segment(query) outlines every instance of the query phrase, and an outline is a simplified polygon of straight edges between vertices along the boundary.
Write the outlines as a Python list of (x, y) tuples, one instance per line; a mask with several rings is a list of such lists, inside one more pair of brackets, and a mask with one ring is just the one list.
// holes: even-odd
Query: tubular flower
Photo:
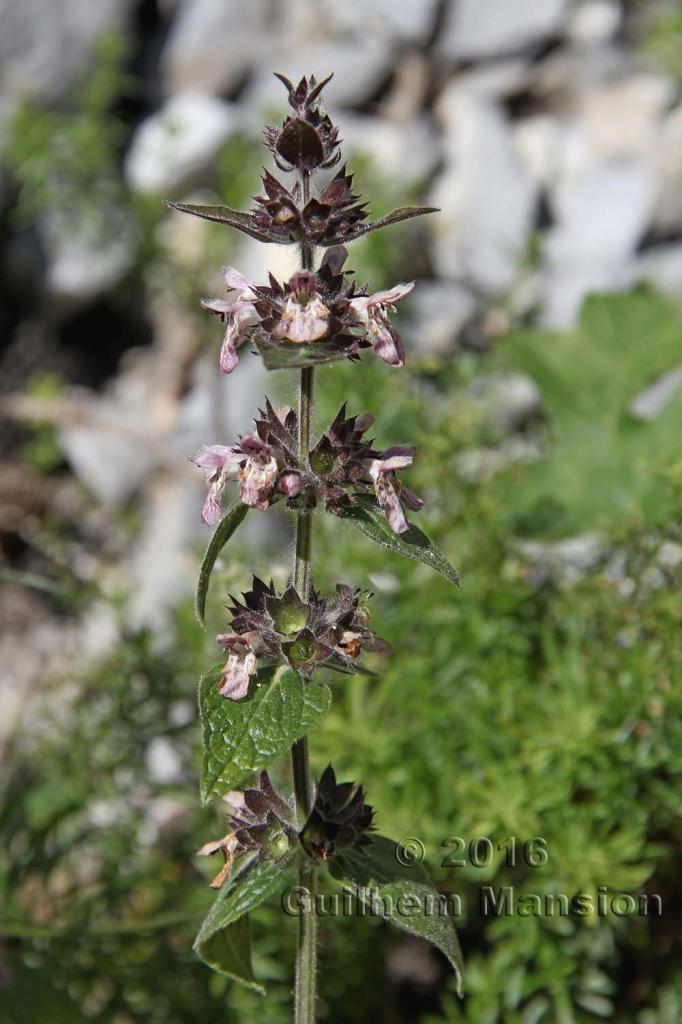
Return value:
[(202, 300), (202, 306), (225, 322), (226, 326), (219, 362), (221, 372), (228, 374), (234, 370), (238, 362), (237, 348), (248, 338), (251, 328), (259, 321), (252, 301), (255, 297), (254, 285), (243, 275), (233, 267), (224, 267), (222, 272), (228, 290), (238, 292), (239, 296), (237, 300), (232, 302), (220, 299)]
[(391, 529), (396, 533), (406, 532), (409, 528), (400, 501), (405, 503), (410, 510), (417, 511), (423, 506), (423, 501), (416, 495), (397, 480), (395, 475), (396, 471), (411, 465), (416, 450), (414, 446), (401, 446), (388, 449), (380, 453), (378, 457), (369, 461), (368, 472), (373, 482), (378, 502)]
[(355, 320), (366, 329), (372, 340), (375, 351), (380, 358), (390, 365), (401, 367), (405, 364), (404, 350), (400, 337), (391, 324), (386, 313), (387, 308), (395, 312), (395, 303), (407, 295), (414, 287), (414, 282), (397, 284), (391, 289), (368, 296), (358, 296), (350, 300), (350, 311)]
[(286, 664), (309, 676), (320, 662), (344, 671), (352, 671), (354, 663), (363, 651), (389, 652), (388, 645), (369, 630), (369, 615), (361, 603), (361, 591), (339, 584), (334, 598), (326, 599), (313, 590), (309, 602), (304, 602), (292, 586), (279, 596), (273, 588), (254, 576), (252, 589), (242, 595), (243, 601), (232, 598), (230, 632), (217, 637), (217, 641), (230, 653), (221, 678), (219, 692), (229, 699), (241, 699), (248, 691), (250, 677), (256, 670), (258, 664)]
[(212, 888), (220, 888), (230, 873), (235, 859), (247, 853), (256, 853), (259, 862), (267, 860), (280, 860), (298, 841), (294, 824), (295, 816), (293, 806), (276, 792), (266, 771), (262, 771), (259, 776), (258, 787), (228, 793), (225, 798), (230, 810), (228, 818), (229, 832), (223, 838), (204, 844), (197, 852), (197, 856), (208, 856), (221, 852), (224, 858), (224, 865), (210, 883)]
[(222, 494), (228, 481), (239, 477), (241, 466), (244, 456), (235, 448), (216, 445), (202, 448), (190, 461), (204, 470), (208, 488), (207, 496), (202, 509), (201, 520), (205, 525), (213, 526), (220, 520), (221, 512)]
[(358, 851), (373, 841), (369, 833), (373, 830), (374, 809), (364, 802), (365, 798), (363, 788), (352, 782), (337, 783), (334, 769), (329, 764), (317, 783), (313, 810), (298, 837), (309, 856), (326, 861), (340, 850), (352, 849)]
[(203, 448), (191, 461), (205, 470), (208, 492), (202, 513), (202, 522), (211, 527), (220, 520), (222, 495), (228, 480), (240, 480), (240, 500), (250, 507), (265, 511), (279, 492), (292, 499), (301, 493), (306, 483), (306, 475), (300, 469), (296, 454), (296, 415), (288, 406), (276, 411), (266, 399), (266, 409), (255, 423), (255, 432), (241, 436), (233, 447), (213, 446)]

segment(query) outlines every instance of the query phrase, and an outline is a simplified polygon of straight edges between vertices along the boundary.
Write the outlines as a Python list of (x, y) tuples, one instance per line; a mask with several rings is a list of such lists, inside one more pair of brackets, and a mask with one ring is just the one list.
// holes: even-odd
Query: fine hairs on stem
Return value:
[[(317, 947), (317, 921), (314, 913), (308, 912), (299, 917), (296, 953), (294, 992), (295, 997), (294, 1012), (295, 1024), (312, 1024), (315, 1019)], [(312, 525), (313, 509), (304, 508), (298, 511), (296, 521), (296, 539), (294, 557), (294, 586), (304, 601), (308, 600), (312, 567)], [(305, 822), (312, 811), (312, 803), (307, 736), (292, 744), (291, 755), (295, 797), (300, 820)], [(302, 464), (308, 461), (314, 395), (314, 367), (307, 367), (300, 370), (298, 455)], [(299, 886), (310, 891), (313, 901), (316, 894), (316, 878), (313, 866), (302, 860), (299, 866)], [(305, 241), (299, 246), (302, 270), (313, 270), (313, 247)], [(309, 172), (305, 170), (301, 172), (304, 203), (309, 200)]]

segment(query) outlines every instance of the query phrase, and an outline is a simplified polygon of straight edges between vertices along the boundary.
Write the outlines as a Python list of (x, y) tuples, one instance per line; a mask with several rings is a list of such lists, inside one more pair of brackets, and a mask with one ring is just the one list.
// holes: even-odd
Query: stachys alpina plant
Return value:
[[(349, 414), (345, 403), (325, 432), (313, 440), (311, 433), (314, 369), (346, 358), (355, 362), (369, 348), (392, 369), (405, 365), (404, 348), (389, 315), (413, 286), (411, 282), (372, 294), (346, 271), (347, 243), (367, 233), (433, 210), (408, 206), (372, 222), (364, 202), (352, 191), (352, 176), (344, 167), (325, 175), (340, 162), (338, 131), (325, 109), (320, 95), (327, 81), (303, 78), (296, 86), (280, 74), (292, 112), (279, 127), (265, 128), (265, 141), (278, 167), (294, 179), (289, 188), (266, 170), (252, 211), (243, 214), (222, 206), (171, 205), (184, 212), (225, 224), (261, 241), (298, 246), (301, 269), (285, 282), (254, 283), (231, 266), (222, 270), (228, 297), (205, 300), (202, 305), (225, 324), (219, 364), (222, 373), (236, 372), (242, 345), (254, 346), (268, 369), (300, 369), (299, 409), (276, 408), (266, 399), (252, 430), (231, 443), (204, 447), (192, 460), (206, 473), (207, 493), (201, 520), (216, 529), (201, 567), (196, 610), (203, 626), (209, 579), (218, 554), (251, 509), (264, 511), (281, 501), (293, 512), (296, 526), (295, 555), (289, 586), (282, 592), (255, 576), (251, 589), (231, 602), (229, 623), (216, 639), (223, 651), (223, 664), (203, 677), (198, 691), (204, 746), (201, 800), (223, 799), (229, 809), (226, 836), (201, 846), (200, 855), (222, 855), (222, 865), (211, 884), (219, 894), (196, 939), (195, 951), (209, 966), (258, 990), (251, 966), (248, 912), (298, 882), (299, 926), (295, 981), (295, 1022), (314, 1022), (317, 944), (315, 902), (319, 872), (326, 872), (358, 901), (407, 931), (429, 939), (447, 956), (460, 979), (461, 960), (455, 930), (423, 868), (403, 865), (400, 847), (374, 830), (373, 813), (360, 786), (338, 782), (330, 765), (313, 788), (309, 777), (307, 735), (330, 706), (329, 672), (351, 674), (368, 671), (360, 663), (364, 652), (388, 652), (388, 645), (372, 631), (365, 592), (339, 583), (331, 596), (318, 593), (312, 581), (312, 528), (314, 511), (321, 508), (353, 525), (369, 539), (405, 557), (421, 561), (456, 584), (457, 574), (447, 559), (406, 516), (421, 509), (422, 500), (404, 485), (398, 474), (414, 460), (415, 448), (407, 445), (378, 450), (366, 435), (374, 420), (370, 413)], [(272, 786), (266, 768), (291, 750), (294, 799), (283, 798)], [(227, 512), (222, 506), (233, 481), (237, 485)], [(317, 248), (325, 250), (316, 267)]]

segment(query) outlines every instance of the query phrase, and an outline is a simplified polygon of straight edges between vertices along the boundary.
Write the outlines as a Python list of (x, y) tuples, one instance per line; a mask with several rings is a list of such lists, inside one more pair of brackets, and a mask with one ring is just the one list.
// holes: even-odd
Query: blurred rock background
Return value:
[[(284, 114), (283, 89), (271, 73), (335, 75), (325, 92), (358, 186), (378, 214), (408, 199), (437, 205), (442, 213), (354, 244), (350, 264), (374, 285), (417, 279), (401, 320), (409, 363), (398, 384), (385, 367), (328, 371), (318, 410), (321, 424), (350, 393), (351, 407), (381, 409), (380, 440), (418, 442), (423, 466), (413, 477), (427, 496), (426, 521), (464, 572), (464, 596), (433, 587), (437, 600), (424, 624), (419, 571), (361, 551), (322, 528), (319, 575), (367, 574), (396, 639), (395, 664), (375, 692), (353, 682), (313, 745), (377, 781), (376, 802), (395, 835), (427, 832), (434, 842), (475, 829), (555, 835), (558, 885), (611, 885), (673, 887), (681, 809), (668, 793), (681, 779), (679, 736), (664, 733), (679, 701), (679, 613), (672, 597), (682, 574), (680, 426), (682, 371), (682, 7), (674, 0), (194, 0), (0, 0), (0, 417), (1, 725), (7, 851), (0, 856), (10, 924), (0, 957), (0, 1010), (15, 1024), (54, 1004), (64, 1020), (248, 1021), (262, 1011), (193, 964), (188, 944), (201, 881), (189, 858), (213, 820), (194, 811), (194, 678), (215, 656), (191, 620), (191, 594), (205, 532), (199, 524), (202, 476), (186, 461), (202, 443), (228, 443), (248, 426), (264, 393), (292, 401), (294, 384), (247, 355), (229, 379), (216, 374), (220, 328), (199, 310), (197, 297), (221, 293), (220, 266), (228, 261), (256, 279), (293, 270), (290, 251), (236, 238), (226, 229), (167, 211), (164, 199), (217, 200), (243, 208), (258, 189), (262, 125)], [(354, 967), (343, 966), (359, 936), (333, 939), (323, 979), (324, 1020), (409, 1020), (532, 1023), (607, 1019), (663, 1024), (682, 1015), (682, 983), (673, 967), (680, 929), (592, 922), (593, 928), (468, 922), (463, 946), (473, 964), (470, 1002), (460, 1009), (431, 953), (384, 933)], [(252, 516), (215, 592), (214, 624), (220, 626), (220, 591), (245, 584), (248, 565), (286, 576), (287, 522)], [(288, 965), (270, 918), (261, 966), (275, 987), (270, 1020), (286, 1019)], [(106, 923), (117, 914), (150, 930), (131, 953)], [(548, 736), (547, 699), (565, 716), (552, 727), (582, 740), (561, 753)], [(610, 787), (624, 805), (612, 822), (593, 793)], [(393, 742), (376, 742), (371, 717), (393, 714)], [(435, 688), (447, 713), (445, 733), (425, 709)], [(88, 923), (60, 979), (60, 947)], [(506, 737), (496, 755), (501, 777), (486, 762), (494, 729)], [(556, 785), (556, 806), (538, 790), (545, 768)], [(400, 749), (416, 761), (429, 756), (410, 781)], [(166, 988), (179, 963), (184, 996)], [(601, 751), (605, 736), (621, 751), (610, 759)], [(399, 713), (390, 704), (414, 680)], [(345, 985), (357, 1004), (338, 1006)]]

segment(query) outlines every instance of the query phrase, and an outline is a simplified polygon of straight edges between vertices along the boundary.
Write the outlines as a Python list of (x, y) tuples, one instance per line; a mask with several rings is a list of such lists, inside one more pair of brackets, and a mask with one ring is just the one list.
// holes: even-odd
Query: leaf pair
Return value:
[[(403, 867), (398, 860), (398, 848), (392, 840), (379, 835), (361, 852), (353, 852), (332, 859), (329, 865), (331, 876), (356, 898), (359, 904), (407, 932), (431, 942), (446, 956), (456, 974), (458, 991), (461, 996), (462, 974), (462, 958), (456, 931), (446, 903), (421, 866)], [(272, 896), (281, 894), (287, 886), (295, 883), (297, 862), (306, 855), (300, 849), (277, 862), (256, 863), (256, 859), (245, 857), (230, 881), (225, 884), (199, 932), (194, 948), (199, 957), (213, 969), (262, 992), (263, 988), (254, 977), (251, 963), (248, 913)], [(300, 913), (316, 913), (316, 908), (299, 888), (292, 906)]]
[[(231, 227), (261, 242), (282, 244), (292, 241), (285, 228), (273, 228), (259, 223), (253, 214), (240, 212), (220, 204), (212, 205), (200, 205), (177, 202), (167, 202), (168, 206), (182, 212)], [(433, 207), (401, 207), (373, 222), (357, 224), (338, 235), (331, 234), (323, 239), (316, 239), (316, 244), (327, 246), (348, 242), (364, 235), (395, 223), (436, 211)]]
[[(455, 569), (441, 550), (417, 527), (411, 524), (409, 530), (402, 534), (397, 534), (390, 528), (374, 498), (368, 495), (356, 495), (351, 506), (343, 509), (341, 514), (344, 519), (376, 543), (412, 560), (421, 562), (433, 569), (454, 584), (459, 586), (459, 577)], [(219, 554), (248, 513), (248, 507), (239, 502), (231, 508), (218, 525), (205, 554), (200, 571), (195, 608), (200, 623), (205, 627), (205, 609), (210, 578)]]

